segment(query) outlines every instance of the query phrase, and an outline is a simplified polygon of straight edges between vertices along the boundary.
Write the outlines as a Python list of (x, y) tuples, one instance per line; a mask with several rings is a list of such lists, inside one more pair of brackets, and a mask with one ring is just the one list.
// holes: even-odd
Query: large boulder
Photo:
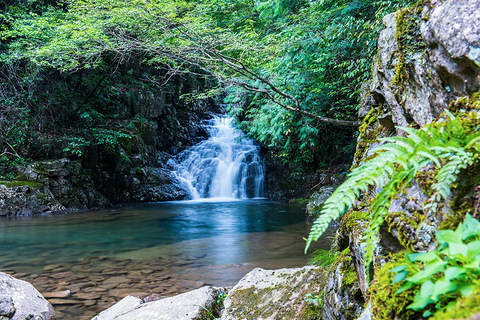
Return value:
[(9, 319), (14, 320), (23, 320), (27, 319), (46, 320), (54, 318), (54, 310), (50, 303), (42, 297), (42, 295), (30, 284), (24, 281), (16, 279), (9, 275), (0, 272), (0, 319), (5, 320)]
[[(402, 136), (406, 133), (398, 126), (422, 127), (436, 120), (448, 108), (453, 112), (478, 106), (478, 93), (480, 86), (480, 0), (432, 0), (421, 2), (412, 7), (400, 10), (383, 18), (385, 27), (378, 39), (379, 48), (372, 67), (372, 78), (362, 88), (362, 96), (359, 117), (362, 122), (353, 167), (358, 167), (375, 155), (375, 148), (383, 143), (380, 138), (396, 135)], [(362, 309), (357, 307), (361, 299), (349, 307), (344, 303), (355, 296), (372, 301), (372, 293), (367, 290), (367, 284), (379, 283), (380, 271), (387, 261), (392, 260), (395, 252), (403, 258), (403, 250), (424, 251), (430, 250), (435, 246), (434, 235), (440, 227), (455, 223), (455, 214), (463, 215), (472, 204), (473, 190), (478, 184), (478, 166), (459, 174), (459, 183), (453, 186), (453, 196), (435, 212), (426, 211), (423, 206), (429, 197), (436, 166), (428, 166), (419, 172), (412, 183), (402, 188), (392, 201), (384, 220), (375, 249), (369, 277), (365, 271), (365, 240), (363, 234), (369, 220), (369, 205), (380, 190), (371, 190), (360, 197), (354, 208), (345, 215), (335, 241), (344, 255), (343, 260), (338, 260), (336, 268), (329, 273), (324, 302), (324, 319), (350, 319), (358, 317)], [(362, 319), (377, 318), (378, 304), (367, 307), (361, 315)], [(383, 282), (379, 291), (385, 297), (392, 280)], [(349, 261), (356, 268), (345, 270), (347, 264), (341, 261)], [(347, 274), (352, 275), (355, 270), (356, 278), (343, 276)], [(389, 302), (386, 307), (396, 308)], [(353, 295), (346, 296), (350, 291)]]
[[(446, 109), (449, 103), (459, 97), (468, 96), (480, 90), (480, 10), (480, 0), (450, 0), (448, 1), (431, 1), (431, 7), (416, 6), (400, 10), (384, 18), (385, 29), (380, 33), (378, 53), (372, 68), (372, 78), (364, 88), (361, 111), (374, 109), (378, 121), (391, 132), (395, 130), (395, 126), (405, 126), (414, 124), (422, 126), (431, 122)], [(366, 116), (367, 112), (360, 112), (362, 118)], [(369, 125), (373, 125), (376, 121), (371, 121)]]
[(310, 266), (309, 267), (271, 270), (265, 270), (258, 267), (249, 273), (236, 285), (230, 290), (224, 302), (225, 309), (222, 315), (222, 320), (252, 319), (317, 319), (321, 314), (321, 308), (319, 305), (323, 289), (323, 268)]
[(220, 312), (219, 296), (226, 293), (226, 289), (222, 288), (207, 286), (182, 294), (160, 300), (144, 303), (141, 299), (130, 296), (128, 296), (110, 308), (102, 312), (91, 320), (143, 320), (147, 319), (166, 320), (191, 320), (210, 319), (210, 317), (218, 316)]

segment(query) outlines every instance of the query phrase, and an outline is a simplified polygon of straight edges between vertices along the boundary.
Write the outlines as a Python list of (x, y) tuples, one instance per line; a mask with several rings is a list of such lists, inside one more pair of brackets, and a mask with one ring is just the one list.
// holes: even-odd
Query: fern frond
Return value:
[(306, 244), (305, 253), (313, 240), (315, 242), (328, 227), (331, 221), (337, 219), (347, 211), (352, 208), (362, 192), (367, 192), (372, 186), (382, 189), (370, 203), (370, 221), (365, 235), (366, 243), (366, 262), (368, 266), (372, 260), (379, 229), (382, 224), (390, 206), (399, 189), (410, 183), (421, 169), (433, 163), (439, 168), (432, 186), (434, 192), (427, 202), (424, 210), (434, 210), (440, 201), (448, 199), (451, 193), (451, 187), (456, 180), (459, 172), (463, 169), (477, 161), (472, 150), (480, 151), (480, 132), (468, 132), (459, 119), (455, 118), (450, 112), (447, 116), (419, 130), (411, 128), (398, 127), (406, 133), (406, 137), (394, 137), (379, 139), (385, 143), (374, 150), (376, 157), (365, 162), (362, 166), (355, 169), (349, 174), (348, 178), (330, 197), (324, 204), (319, 214), (319, 218), (314, 222)]

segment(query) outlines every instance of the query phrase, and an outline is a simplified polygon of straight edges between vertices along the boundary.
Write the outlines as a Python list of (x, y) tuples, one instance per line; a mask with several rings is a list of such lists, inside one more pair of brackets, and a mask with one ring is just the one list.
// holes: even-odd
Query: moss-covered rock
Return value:
[(222, 315), (222, 320), (251, 319), (278, 319), (293, 320), (322, 319), (323, 291), (325, 280), (325, 269), (318, 267), (303, 267), (305, 268), (291, 269), (267, 270), (257, 268), (249, 273), (236, 285), (229, 292), (224, 303), (225, 309)]
[(344, 320), (355, 319), (363, 312), (364, 299), (357, 280), (357, 275), (353, 259), (351, 255), (350, 249), (347, 248), (337, 257), (335, 261), (330, 267), (327, 274), (327, 281), (325, 285), (323, 309), (323, 316), (325, 320), (341, 319)]
[(396, 294), (402, 284), (400, 283), (391, 284), (396, 274), (390, 271), (396, 267), (405, 264), (404, 255), (404, 251), (391, 257), (391, 261), (378, 268), (375, 272), (375, 277), (370, 286), (369, 291), (370, 301), (373, 318), (378, 320), (395, 319), (419, 319), (420, 315), (418, 313), (406, 308), (408, 305), (412, 303), (415, 293), (413, 290), (407, 290), (400, 294)]
[(459, 298), (450, 310), (446, 310), (441, 312), (436, 312), (429, 320), (439, 320), (462, 319), (478, 319), (478, 315), (480, 312), (480, 290), (476, 289), (473, 293), (465, 297)]
[[(477, 49), (480, 42), (480, 14), (478, 10), (479, 1), (451, 0), (447, 1), (420, 1), (413, 7), (403, 9), (384, 18), (385, 29), (380, 33), (378, 53), (372, 67), (372, 79), (363, 85), (359, 116), (362, 123), (353, 168), (360, 166), (374, 155), (374, 149), (382, 143), (381, 138), (392, 135), (405, 135), (399, 126), (419, 128), (429, 124), (441, 126), (447, 117), (444, 113), (447, 108), (463, 122), (462, 126), (477, 131), (480, 126), (477, 111), (480, 104), (480, 57)], [(416, 251), (430, 250), (435, 246), (434, 235), (438, 229), (455, 227), (467, 213), (479, 212), (476, 206), (480, 197), (480, 177), (478, 165), (471, 165), (458, 173), (458, 182), (450, 186), (454, 195), (432, 211), (425, 210), (425, 205), (433, 194), (432, 187), (439, 168), (433, 164), (421, 170), (412, 183), (398, 191), (380, 229), (379, 241), (374, 251), (374, 263), (370, 268), (369, 278), (362, 270), (362, 263), (365, 270), (362, 252), (365, 242), (362, 231), (367, 228), (369, 219), (368, 205), (381, 190), (371, 189), (360, 197), (354, 208), (345, 215), (340, 224), (334, 247), (349, 251), (348, 255), (343, 254), (336, 263), (338, 267), (343, 261), (355, 266), (357, 277), (356, 281), (366, 300), (370, 301), (373, 319), (420, 319), (421, 315), (406, 309), (406, 305), (410, 304), (415, 293), (407, 290), (400, 295), (395, 294), (400, 284), (391, 285), (394, 274), (388, 271), (402, 263), (403, 256), (389, 256), (388, 252), (398, 252), (407, 248)], [(341, 310), (330, 318), (345, 318), (352, 312), (336, 301), (348, 301), (352, 298), (343, 296), (337, 291), (329, 289), (325, 293), (324, 310)], [(329, 279), (344, 273), (339, 267), (339, 271), (329, 273)], [(366, 292), (365, 287), (370, 281), (370, 288)], [(462, 316), (468, 317), (472, 313), (466, 313)], [(450, 21), (457, 21), (454, 27)]]

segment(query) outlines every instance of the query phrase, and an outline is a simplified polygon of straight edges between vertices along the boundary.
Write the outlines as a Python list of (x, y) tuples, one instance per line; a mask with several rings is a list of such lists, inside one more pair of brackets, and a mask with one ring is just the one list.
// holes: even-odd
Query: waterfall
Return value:
[(213, 198), (235, 198), (239, 199), (264, 197), (264, 166), (259, 154), (259, 146), (241, 132), (235, 129), (232, 123), (232, 119), (227, 117), (216, 117), (209, 122), (207, 127), (210, 135), (208, 139), (182, 152), (177, 156), (176, 161), (173, 165), (176, 169), (177, 177), (192, 199)]

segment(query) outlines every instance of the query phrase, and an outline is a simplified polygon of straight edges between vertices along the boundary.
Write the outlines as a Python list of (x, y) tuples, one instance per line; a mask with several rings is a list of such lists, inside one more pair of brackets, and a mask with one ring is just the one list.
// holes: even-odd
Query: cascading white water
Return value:
[(232, 119), (227, 117), (215, 117), (208, 126), (210, 138), (180, 153), (175, 164), (177, 176), (192, 199), (211, 198), (258, 198), (264, 196), (264, 166), (259, 154), (259, 147), (251, 140), (245, 137), (242, 132), (235, 129), (232, 124)]

